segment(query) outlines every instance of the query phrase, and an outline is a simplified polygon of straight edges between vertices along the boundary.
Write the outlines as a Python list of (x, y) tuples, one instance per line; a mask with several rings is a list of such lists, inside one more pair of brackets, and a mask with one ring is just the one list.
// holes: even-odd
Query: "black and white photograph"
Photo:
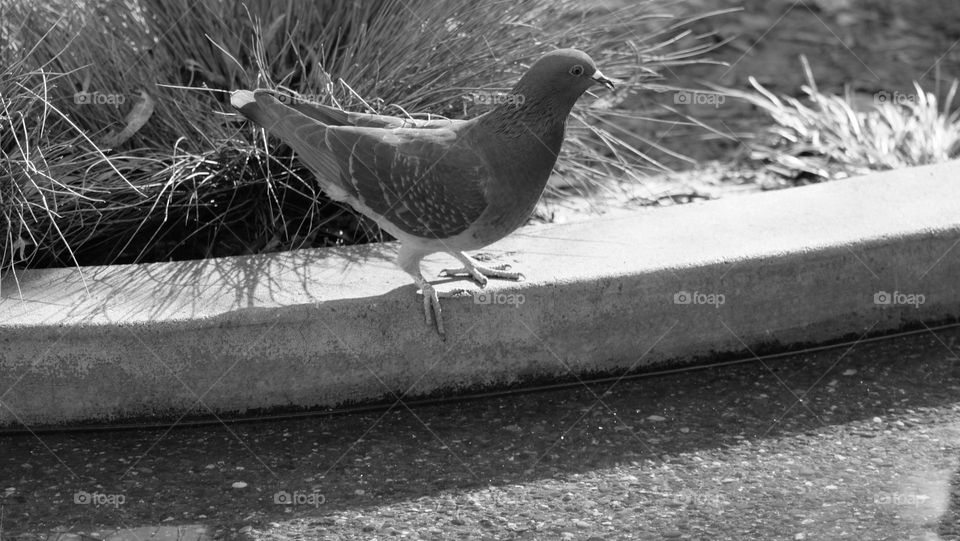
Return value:
[(0, 0), (0, 541), (699, 540), (960, 541), (960, 1), (932, 0)]

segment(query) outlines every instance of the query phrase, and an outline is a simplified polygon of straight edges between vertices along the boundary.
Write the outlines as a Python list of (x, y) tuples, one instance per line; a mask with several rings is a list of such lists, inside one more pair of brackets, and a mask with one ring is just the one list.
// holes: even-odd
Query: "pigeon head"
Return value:
[(552, 51), (540, 58), (519, 81), (513, 93), (517, 94), (530, 93), (536, 94), (547, 93), (558, 101), (572, 104), (589, 88), (595, 84), (602, 84), (610, 89), (614, 88), (613, 81), (603, 75), (591, 58), (584, 52), (569, 48)]

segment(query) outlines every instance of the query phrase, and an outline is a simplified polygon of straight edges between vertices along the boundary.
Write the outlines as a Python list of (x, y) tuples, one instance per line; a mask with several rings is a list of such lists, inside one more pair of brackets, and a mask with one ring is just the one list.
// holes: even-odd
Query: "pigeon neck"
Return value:
[(516, 138), (527, 137), (532, 135), (543, 138), (558, 132), (562, 135), (566, 120), (576, 100), (563, 100), (561, 96), (549, 95), (542, 93), (528, 92), (519, 84), (507, 97), (484, 117), (485, 123), (503, 136)]

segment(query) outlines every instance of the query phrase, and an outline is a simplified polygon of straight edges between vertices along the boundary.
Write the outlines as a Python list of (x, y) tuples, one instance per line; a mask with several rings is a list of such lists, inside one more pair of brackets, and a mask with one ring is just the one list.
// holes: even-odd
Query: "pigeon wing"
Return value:
[(488, 206), (485, 187), (490, 183), (490, 170), (485, 161), (471, 146), (461, 130), (443, 129), (384, 129), (357, 127), (330, 127), (326, 139), (328, 147), (339, 160), (344, 177), (341, 182), (350, 185), (365, 206), (404, 232), (426, 238), (447, 238), (462, 233), (480, 217)]

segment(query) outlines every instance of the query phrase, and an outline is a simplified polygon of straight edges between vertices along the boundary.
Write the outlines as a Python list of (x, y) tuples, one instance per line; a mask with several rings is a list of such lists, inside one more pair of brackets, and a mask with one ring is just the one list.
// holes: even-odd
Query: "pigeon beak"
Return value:
[(614, 84), (615, 80), (608, 78), (603, 75), (598, 68), (591, 77), (595, 81), (603, 85), (612, 91), (614, 88)]

